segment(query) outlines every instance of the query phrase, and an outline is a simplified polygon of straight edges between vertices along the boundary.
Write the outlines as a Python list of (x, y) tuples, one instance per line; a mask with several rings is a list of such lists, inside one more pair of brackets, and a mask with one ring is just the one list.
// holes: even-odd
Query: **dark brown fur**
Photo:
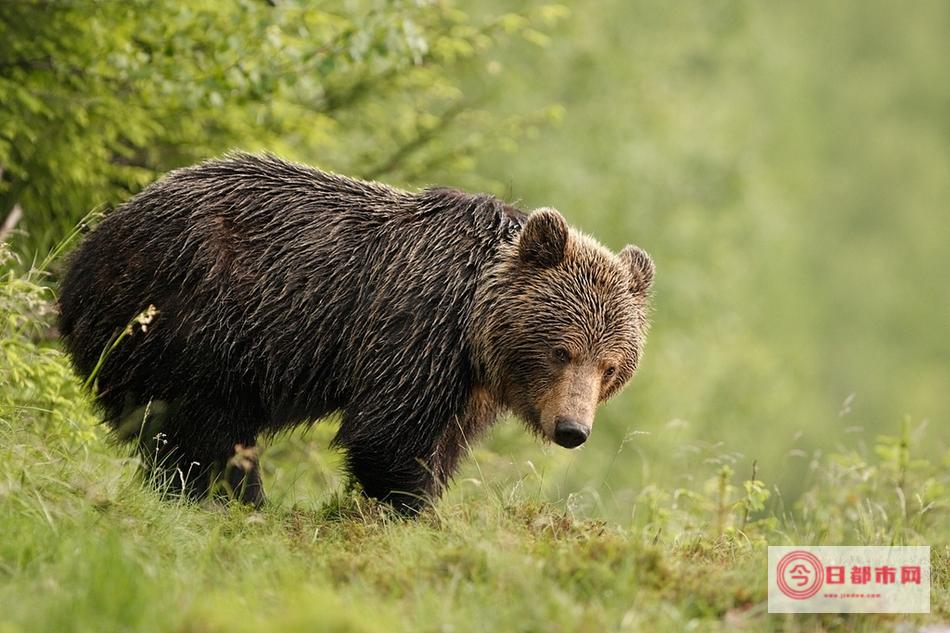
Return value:
[[(440, 493), (472, 441), (509, 407), (546, 438), (555, 415), (582, 415), (589, 429), (595, 403), (612, 395), (635, 371), (642, 349), (652, 261), (634, 246), (615, 256), (589, 238), (570, 230), (558, 213), (546, 209), (529, 217), (492, 197), (439, 188), (412, 193), (315, 170), (267, 156), (236, 155), (172, 173), (105, 218), (73, 255), (61, 287), (61, 331), (79, 374), (89, 376), (109, 342), (150, 304), (159, 311), (145, 332), (137, 329), (108, 355), (97, 377), (98, 397), (108, 423), (126, 437), (137, 437), (143, 454), (158, 456), (151, 466), (194, 495), (202, 495), (228, 463), (245, 465), (225, 479), (242, 499), (255, 504), (263, 500), (254, 446), (258, 436), (341, 411), (342, 423), (334, 442), (346, 451), (347, 468), (367, 493), (411, 510)], [(551, 349), (570, 349), (570, 362), (554, 362)], [(609, 366), (617, 368), (611, 379), (600, 378)]]

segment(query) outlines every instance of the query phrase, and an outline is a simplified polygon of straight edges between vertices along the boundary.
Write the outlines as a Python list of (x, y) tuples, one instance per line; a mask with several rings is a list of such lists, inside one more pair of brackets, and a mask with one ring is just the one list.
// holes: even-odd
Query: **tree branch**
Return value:
[(376, 179), (395, 170), (403, 161), (437, 137), (440, 132), (444, 131), (465, 108), (465, 104), (460, 101), (454, 104), (441, 114), (438, 124), (428, 129), (419, 130), (414, 138), (398, 147), (391, 155), (364, 173), (363, 177), (372, 180)]
[(19, 203), (13, 204), (13, 206), (3, 224), (0, 228), (0, 242), (4, 242), (12, 234), (14, 229), (23, 216), (23, 212)]

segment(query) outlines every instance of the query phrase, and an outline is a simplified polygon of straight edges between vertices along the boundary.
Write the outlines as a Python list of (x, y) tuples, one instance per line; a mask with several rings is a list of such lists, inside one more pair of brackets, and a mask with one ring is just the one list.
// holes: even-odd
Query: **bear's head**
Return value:
[(654, 263), (644, 251), (631, 244), (615, 255), (593, 239), (570, 228), (558, 211), (544, 208), (531, 213), (515, 243), (505, 247), (479, 289), (479, 321), (474, 346), (482, 380), (494, 399), (509, 408), (541, 436), (569, 449), (581, 445), (591, 433), (596, 406), (618, 392), (634, 375), (642, 355), (646, 333), (649, 292), (654, 276)]

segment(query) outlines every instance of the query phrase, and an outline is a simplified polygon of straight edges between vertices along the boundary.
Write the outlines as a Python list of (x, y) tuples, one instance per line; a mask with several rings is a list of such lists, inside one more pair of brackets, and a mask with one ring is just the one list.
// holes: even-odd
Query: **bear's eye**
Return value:
[(553, 354), (554, 358), (557, 362), (565, 364), (571, 361), (571, 354), (566, 348), (562, 347), (554, 347)]
[(616, 372), (616, 368), (612, 366), (610, 367), (609, 367), (604, 371), (603, 378), (605, 381), (608, 380), (614, 376)]

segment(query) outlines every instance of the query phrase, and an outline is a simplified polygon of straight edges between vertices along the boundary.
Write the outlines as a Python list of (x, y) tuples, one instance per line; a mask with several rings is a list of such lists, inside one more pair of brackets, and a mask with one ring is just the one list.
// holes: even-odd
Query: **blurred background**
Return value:
[[(950, 3), (926, 0), (909, 5), (880, 1), (761, 3), (739, 1), (664, 3), (617, 0), (589, 3), (347, 1), (314, 3), (294, 0), (73, 2), (9, 0), (0, 4), (0, 215), (3, 239), (13, 244), (23, 267), (42, 259), (92, 212), (91, 221), (169, 170), (237, 148), (272, 152), (332, 170), (412, 188), (438, 184), (492, 192), (525, 208), (554, 205), (576, 226), (616, 250), (633, 241), (652, 253), (657, 265), (654, 323), (641, 373), (598, 417), (592, 439), (577, 452), (540, 446), (514, 421), (502, 423), (476, 451), (453, 493), (520, 480), (586, 514), (628, 516), (646, 490), (702, 487), (724, 464), (746, 479), (754, 468), (783, 504), (804, 491), (815, 455), (875, 445), (875, 436), (910, 429), (916, 454), (937, 458), (948, 449), (950, 405), (950, 75)], [(276, 496), (290, 503), (315, 503), (338, 483), (337, 458), (325, 448), (332, 424), (274, 439), (267, 462)]]

